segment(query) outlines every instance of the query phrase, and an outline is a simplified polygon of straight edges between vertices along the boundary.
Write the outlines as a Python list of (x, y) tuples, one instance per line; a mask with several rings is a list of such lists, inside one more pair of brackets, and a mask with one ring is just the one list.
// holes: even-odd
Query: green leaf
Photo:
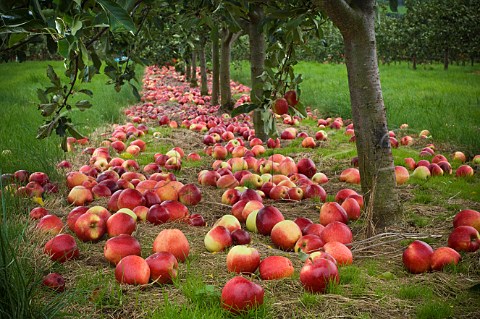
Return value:
[(77, 139), (81, 139), (85, 137), (80, 133), (77, 130), (71, 123), (66, 123), (66, 126), (68, 131), (71, 135), (73, 137)]
[(54, 40), (50, 35), (46, 35), (47, 48), (50, 54), (53, 54), (57, 52), (58, 48), (57, 42), (55, 41)]
[(132, 92), (137, 100), (140, 101), (141, 97), (136, 86), (135, 86), (129, 82), (130, 87), (131, 85), (132, 91)]
[(85, 94), (91, 97), (93, 96), (93, 92), (90, 90), (86, 89), (82, 89), (77, 92)]
[(113, 22), (117, 22), (123, 26), (132, 33), (136, 33), (136, 28), (134, 23), (129, 15), (126, 10), (113, 1), (109, 0), (96, 0), (101, 5), (105, 12), (109, 15), (110, 19), (110, 28), (113, 24)]
[(48, 103), (46, 104), (40, 104), (38, 107), (39, 110), (41, 110), (41, 115), (45, 117), (47, 117), (53, 114), (53, 113), (57, 108), (58, 104), (56, 103)]
[(75, 106), (81, 110), (79, 111), (83, 111), (91, 107), (92, 105), (90, 101), (86, 100), (80, 100), (75, 103)]
[(48, 65), (47, 70), (47, 75), (53, 85), (58, 88), (61, 86), (60, 80), (54, 70), (52, 66), (50, 65)]
[(83, 24), (82, 21), (75, 19), (71, 27), (71, 33), (72, 35), (76, 35), (77, 32), (81, 29), (82, 29)]
[(18, 43), (22, 41), (29, 36), (28, 35), (27, 33), (14, 33), (12, 34), (11, 34), (8, 40), (8, 47), (11, 47), (17, 43)]
[(42, 89), (38, 88), (37, 91), (37, 96), (41, 103), (45, 104), (49, 103), (49, 101), (47, 95)]
[(248, 113), (258, 108), (259, 107), (255, 104), (243, 104), (233, 109), (231, 113), (231, 117), (234, 117), (240, 114), (247, 113)]
[(63, 58), (67, 59), (69, 55), (69, 51), (70, 45), (67, 39), (63, 38), (58, 41), (58, 47), (57, 51)]
[(304, 104), (300, 102), (299, 101), (295, 107), (293, 107), (293, 106), (289, 108), (289, 111), (293, 111), (293, 114), (291, 115), (297, 115), (301, 117), (302, 118), (306, 118), (307, 116), (306, 110)]
[(53, 128), (53, 125), (56, 123), (53, 121), (48, 121), (43, 125), (39, 127), (36, 138), (39, 139), (43, 139), (50, 136), (52, 132)]

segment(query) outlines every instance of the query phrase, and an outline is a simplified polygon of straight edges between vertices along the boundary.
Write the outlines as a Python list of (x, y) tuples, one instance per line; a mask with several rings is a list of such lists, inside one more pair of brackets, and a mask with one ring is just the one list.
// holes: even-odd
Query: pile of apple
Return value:
[(461, 259), (460, 252), (476, 252), (480, 247), (480, 212), (474, 210), (466, 209), (457, 213), (453, 220), (453, 229), (448, 238), (447, 245), (449, 246), (440, 247), (435, 250), (428, 244), (423, 241), (416, 240), (409, 245), (403, 252), (403, 264), (408, 271), (415, 274), (426, 272), (431, 270), (440, 271), (448, 265), (457, 265)]

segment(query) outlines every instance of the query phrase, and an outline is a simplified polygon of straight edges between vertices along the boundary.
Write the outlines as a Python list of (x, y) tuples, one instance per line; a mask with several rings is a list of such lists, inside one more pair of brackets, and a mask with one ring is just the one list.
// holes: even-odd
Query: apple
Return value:
[(89, 208), (85, 206), (76, 206), (72, 211), (71, 210), (67, 216), (67, 224), (69, 228), (73, 233), (74, 231), (74, 227), (75, 223), (79, 216), (80, 216), (86, 212)]
[(395, 166), (395, 173), (396, 181), (397, 185), (402, 185), (406, 183), (408, 181), (410, 176), (409, 175), (408, 171), (405, 167), (401, 166)]
[(288, 199), (288, 187), (284, 186), (277, 185), (277, 186), (272, 187), (269, 194), (269, 197), (274, 200)]
[(306, 235), (311, 234), (316, 235), (320, 237), (321, 235), (321, 233), (325, 227), (325, 226), (322, 225), (318, 223), (314, 223), (305, 227), (303, 234)]
[(456, 176), (459, 177), (469, 177), (474, 175), (474, 171), (472, 167), (468, 165), (461, 165), (461, 166), (457, 168), (456, 172)]
[(230, 189), (227, 189), (222, 195), (221, 199), (221, 203), (227, 205), (233, 205), (239, 201), (241, 193), (236, 189), (234, 188)]
[(93, 195), (91, 191), (87, 188), (83, 186), (74, 186), (70, 191), (67, 198), (68, 203), (77, 206), (83, 206), (88, 204), (93, 201)]
[(262, 198), (258, 192), (252, 189), (247, 189), (240, 193), (240, 200), (244, 200), (253, 201), (262, 202)]
[(163, 202), (160, 205), (166, 208), (169, 214), (169, 221), (173, 221), (182, 220), (188, 217), (189, 213), (189, 211), (187, 207), (183, 204), (175, 200), (167, 200)]
[(298, 161), (297, 164), (298, 173), (299, 173), (303, 174), (309, 178), (311, 178), (315, 175), (316, 171), (316, 167), (314, 162), (311, 159), (307, 158), (303, 158)]
[(246, 225), (247, 230), (252, 232), (257, 233), (258, 231), (257, 227), (256, 226), (256, 219), (258, 212), (258, 210), (254, 210), (247, 216)]
[(29, 180), (29, 172), (25, 170), (18, 170), (13, 173), (14, 179), (17, 183), (24, 184)]
[(136, 222), (130, 215), (122, 213), (116, 213), (109, 217), (106, 223), (108, 237), (112, 237), (117, 236), (122, 234), (126, 234), (131, 235), (136, 229)]
[(264, 259), (260, 262), (259, 269), (260, 278), (263, 280), (272, 280), (290, 277), (294, 274), (294, 268), (292, 263), (290, 259), (286, 257), (280, 256), (269, 256)]
[(324, 225), (325, 226), (330, 223), (336, 221), (342, 222), (342, 223), (346, 224), (348, 221), (348, 216), (346, 212), (342, 206), (341, 206), (336, 202), (326, 202), (321, 206), (320, 211), (319, 218), (320, 224)]
[(463, 210), (456, 214), (453, 220), (453, 224), (454, 228), (461, 226), (469, 226), (473, 227), (478, 231), (480, 232), (480, 212), (474, 210), (466, 209), (467, 210)]
[(229, 272), (244, 273), (254, 273), (258, 267), (260, 263), (260, 254), (257, 249), (243, 245), (239, 245), (231, 248), (227, 255), (226, 261), (227, 263), (227, 268)]
[(301, 251), (305, 253), (311, 253), (311, 252), (319, 250), (320, 248), (324, 246), (324, 243), (320, 237), (316, 235), (312, 234), (308, 234), (300, 237), (296, 243), (295, 242), (294, 251), (297, 253)]
[(57, 273), (49, 273), (43, 277), (42, 282), (43, 285), (54, 290), (55, 291), (59, 292), (63, 292), (65, 289), (65, 280), (63, 276)]
[(232, 232), (231, 231), (232, 242), (233, 240), (233, 245), (245, 245), (250, 244), (251, 240), (251, 236), (250, 236), (249, 232), (242, 229), (237, 229)]
[(326, 243), (325, 243), (323, 247), (323, 250), (334, 258), (339, 265), (349, 265), (353, 263), (353, 256), (351, 251), (347, 246), (342, 243), (335, 241), (331, 241)]
[(88, 180), (88, 176), (85, 174), (81, 172), (77, 171), (71, 171), (73, 172), (69, 172), (66, 177), (66, 182), (69, 189), (72, 189), (73, 187), (82, 185), (84, 182)]
[(187, 221), (188, 224), (192, 226), (199, 227), (206, 226), (206, 222), (204, 218), (201, 214), (194, 214), (190, 215)]
[(441, 168), (445, 175), (446, 174), (451, 175), (452, 173), (452, 168), (450, 163), (446, 161), (441, 161), (436, 164)]
[(178, 198), (181, 203), (185, 205), (195, 205), (199, 203), (201, 199), (202, 198), (200, 189), (194, 184), (187, 184), (185, 185), (179, 189), (178, 194)]
[(213, 226), (222, 226), (226, 228), (230, 233), (238, 229), (241, 229), (241, 225), (239, 221), (234, 215), (226, 214), (220, 218), (215, 222)]
[(450, 234), (448, 238), (448, 246), (456, 250), (457, 251), (474, 252), (480, 248), (480, 236), (478, 231), (474, 227), (468, 226), (459, 226), (455, 228)]
[(282, 214), (276, 207), (272, 206), (266, 206), (261, 208), (258, 212), (256, 216), (256, 227), (259, 233), (263, 235), (270, 235), (271, 231), (275, 225), (279, 222), (285, 220)]
[(264, 289), (259, 285), (241, 276), (237, 276), (229, 280), (222, 289), (221, 300), (222, 307), (235, 314), (254, 309), (263, 304), (264, 296)]
[(31, 174), (30, 175), (28, 181), (31, 182), (35, 182), (43, 186), (49, 182), (49, 178), (47, 174), (43, 172), (35, 172)]
[(313, 262), (306, 264), (301, 268), (300, 275), (300, 280), (303, 286), (307, 291), (312, 292), (317, 292), (324, 293), (331, 282), (338, 284), (340, 281), (338, 269), (336, 265), (331, 261), (327, 259), (323, 258), (316, 258)]
[(225, 159), (228, 153), (227, 149), (223, 146), (219, 145), (215, 145), (213, 149), (212, 156), (214, 159), (221, 159), (221, 160)]
[(183, 262), (185, 261), (189, 254), (190, 248), (189, 242), (182, 231), (178, 229), (163, 229), (157, 236), (154, 241), (153, 246), (153, 252), (159, 252), (164, 251), (172, 253), (176, 257), (178, 261)]
[(223, 226), (214, 226), (205, 236), (204, 240), (204, 244), (206, 248), (209, 252), (218, 252), (223, 250), (231, 246), (233, 242), (232, 243), (231, 233)]
[(260, 189), (264, 182), (261, 176), (257, 174), (248, 174), (243, 176), (240, 182), (240, 185), (244, 186), (250, 189)]
[(162, 251), (163, 252), (158, 252), (151, 255), (145, 259), (150, 269), (150, 279), (154, 282), (161, 284), (168, 284), (172, 283), (175, 278), (177, 278), (178, 272), (178, 262), (174, 255), (170, 252)]
[(422, 273), (431, 270), (431, 259), (433, 254), (433, 250), (431, 246), (425, 242), (418, 240), (414, 240), (404, 251), (402, 257), (403, 263), (406, 269), (410, 272), (414, 274)]
[(351, 197), (347, 197), (343, 202), (341, 205), (347, 214), (348, 218), (348, 220), (358, 220), (361, 214), (361, 207), (359, 203), (355, 198)]
[(120, 260), (116, 266), (115, 271), (115, 277), (118, 282), (123, 284), (138, 285), (143, 285), (148, 284), (150, 276), (150, 269), (146, 261), (142, 257), (135, 255), (128, 255)]
[(312, 185), (307, 185), (304, 192), (304, 198), (308, 199), (309, 198), (320, 200), (321, 202), (325, 202), (327, 196), (326, 192), (323, 187), (317, 184), (310, 184)]
[(197, 153), (189, 153), (187, 156), (187, 160), (194, 161), (199, 161), (201, 160), (201, 156)]
[(68, 234), (59, 234), (54, 237), (47, 242), (44, 247), (44, 252), (49, 255), (51, 260), (60, 262), (62, 263), (68, 260), (73, 259), (79, 256), (79, 250), (76, 243), (74, 237)]
[(275, 245), (281, 249), (286, 251), (293, 250), (296, 243), (302, 235), (302, 232), (300, 228), (294, 221), (290, 220), (284, 220), (275, 224), (271, 231), (271, 237), (272, 241)]
[(431, 173), (427, 166), (417, 166), (411, 175), (411, 177), (412, 177), (424, 180), (428, 179), (431, 175)]
[(36, 220), (40, 219), (45, 216), (49, 214), (49, 212), (46, 208), (42, 207), (35, 207), (30, 211), (29, 215), (31, 219)]
[(295, 139), (297, 134), (297, 130), (296, 129), (292, 127), (288, 127), (281, 133), (280, 138), (284, 140), (291, 140)]
[(294, 221), (299, 227), (303, 234), (305, 229), (308, 225), (313, 224), (313, 221), (311, 219), (304, 217), (299, 217), (294, 220)]
[(122, 234), (115, 237), (113, 237), (107, 240), (104, 247), (104, 256), (106, 260), (112, 264), (116, 265), (124, 257), (130, 255), (141, 255), (141, 248), (140, 244), (137, 239), (128, 234)]
[(297, 95), (296, 91), (292, 90), (288, 90), (290, 91), (285, 92), (284, 97), (288, 103), (288, 105), (292, 106), (296, 106), (298, 104), (299, 100), (297, 99)]
[(436, 249), (433, 253), (431, 257), (431, 266), (432, 270), (441, 271), (445, 266), (450, 265), (457, 265), (460, 260), (461, 260), (461, 256), (458, 252), (453, 249), (449, 247), (441, 247)]
[(272, 107), (272, 111), (276, 114), (281, 115), (288, 113), (288, 108), (289, 108), (287, 100), (284, 98), (277, 98), (274, 102)]
[(466, 157), (464, 153), (459, 151), (455, 151), (457, 152), (454, 152), (453, 157), (453, 161), (457, 161), (463, 163), (467, 162), (466, 161)]
[(166, 223), (170, 218), (169, 212), (168, 211), (165, 207), (158, 204), (151, 206), (148, 211), (146, 216), (146, 220), (155, 225)]
[(105, 208), (101, 206), (93, 206), (89, 208), (88, 208), (86, 212), (93, 213), (100, 216), (105, 222), (108, 220), (111, 215), (111, 213)]
[(162, 201), (172, 200), (177, 201), (178, 199), (178, 191), (184, 186), (181, 182), (175, 181), (160, 180), (155, 186), (155, 191), (156, 189), (157, 194)]
[(77, 218), (74, 227), (74, 231), (78, 238), (83, 241), (96, 241), (100, 240), (107, 231), (106, 226), (106, 221), (98, 215), (94, 213), (90, 212), (86, 212)]
[(360, 173), (358, 169), (354, 168), (348, 168), (341, 172), (339, 179), (341, 182), (345, 182), (353, 184), (360, 184)]
[(338, 191), (335, 197), (335, 201), (340, 204), (348, 197), (354, 195), (358, 195), (358, 193), (351, 189), (345, 188)]
[(353, 235), (351, 229), (345, 224), (338, 221), (334, 221), (325, 226), (325, 227), (321, 233), (321, 238), (324, 243), (327, 243), (333, 241), (337, 241), (342, 243), (347, 244), (351, 243), (353, 239)]
[(328, 182), (328, 178), (324, 173), (318, 172), (319, 173), (315, 173), (311, 178), (312, 182), (316, 183), (317, 184), (321, 184), (319, 185), (326, 184)]
[(314, 148), (316, 147), (316, 143), (313, 137), (308, 136), (304, 138), (301, 144), (302, 147), (307, 148)]
[(64, 225), (61, 219), (57, 216), (48, 214), (48, 215), (43, 216), (39, 221), (36, 226), (36, 229), (40, 230), (43, 233), (48, 234), (55, 235), (59, 234), (62, 230), (64, 226)]
[(309, 264), (313, 263), (316, 259), (326, 259), (337, 265), (337, 262), (333, 256), (326, 252), (322, 250), (318, 250), (320, 251), (315, 251), (309, 254), (308, 258), (305, 262), (305, 264)]

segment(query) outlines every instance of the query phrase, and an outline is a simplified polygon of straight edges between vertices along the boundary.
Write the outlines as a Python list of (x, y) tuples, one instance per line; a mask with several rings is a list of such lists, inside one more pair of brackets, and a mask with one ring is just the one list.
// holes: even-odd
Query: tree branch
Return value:
[(343, 34), (348, 32), (348, 29), (352, 27), (351, 20), (355, 20), (360, 17), (346, 0), (316, 0), (316, 6), (328, 16), (332, 21), (340, 30)]

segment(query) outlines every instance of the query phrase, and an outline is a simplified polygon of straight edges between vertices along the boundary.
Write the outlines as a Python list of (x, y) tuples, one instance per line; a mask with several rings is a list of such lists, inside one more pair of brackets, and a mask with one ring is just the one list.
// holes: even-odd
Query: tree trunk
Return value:
[(448, 70), (449, 64), (449, 51), (448, 47), (444, 49), (444, 70)]
[(196, 54), (196, 50), (193, 50), (192, 55), (192, 71), (190, 83), (190, 87), (196, 87), (198, 86), (197, 79)]
[[(265, 40), (263, 30), (263, 25), (264, 13), (261, 5), (253, 5), (249, 13), (250, 22), (249, 27), (250, 65), (251, 63), (251, 86), (252, 88), (250, 93), (251, 103), (259, 105), (262, 103), (263, 97), (263, 82), (260, 78), (260, 75), (264, 72), (265, 54)], [(260, 138), (262, 141), (266, 141), (268, 137), (265, 132), (264, 127), (264, 122), (261, 111), (258, 109), (253, 112), (253, 120), (256, 137)]]
[(219, 70), (220, 66), (219, 53), (219, 41), (218, 26), (214, 25), (211, 32), (212, 50), (212, 82), (211, 105), (215, 106), (219, 104), (219, 90), (220, 86), (219, 81)]
[(231, 92), (230, 81), (230, 69), (231, 49), (232, 43), (236, 40), (240, 33), (234, 33), (227, 28), (222, 29), (222, 34), (220, 56), (220, 89), (221, 105), (221, 109), (225, 111), (230, 111), (233, 109), (234, 103)]
[(201, 80), (201, 95), (208, 95), (208, 90), (207, 75), (206, 68), (205, 51), (205, 47), (206, 39), (203, 37), (201, 37), (199, 45), (199, 50), (198, 50), (200, 66)]
[(417, 61), (416, 56), (417, 55), (413, 54), (412, 59), (412, 66), (413, 70), (416, 70), (417, 68)]
[(346, 62), (353, 118), (361, 179), (361, 184), (366, 203), (366, 213), (367, 223), (366, 236), (372, 236), (376, 230), (381, 231), (387, 226), (395, 223), (399, 216), (400, 210), (400, 202), (395, 188), (396, 184), (393, 159), (390, 144), (385, 109), (380, 82), (377, 59), (374, 26), (375, 10), (374, 12), (375, 0), (353, 0), (348, 3), (344, 0), (319, 0), (318, 4), (339, 28), (344, 38)]

